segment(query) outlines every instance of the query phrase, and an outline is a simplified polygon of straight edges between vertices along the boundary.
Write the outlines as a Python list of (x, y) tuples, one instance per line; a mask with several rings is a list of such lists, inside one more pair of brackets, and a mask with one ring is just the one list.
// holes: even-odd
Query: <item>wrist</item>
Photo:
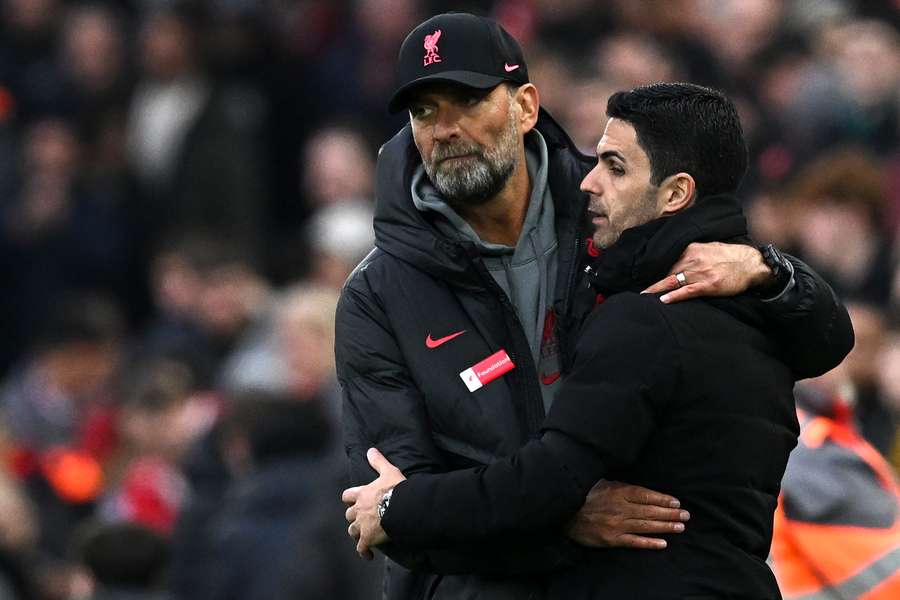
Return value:
[(793, 265), (774, 245), (770, 244), (758, 249), (758, 253), (769, 274), (767, 281), (754, 287), (756, 295), (764, 300), (774, 300), (781, 296), (794, 286), (794, 272)]
[(389, 507), (391, 499), (393, 494), (394, 489), (393, 487), (384, 492), (384, 493), (379, 501), (376, 509), (379, 521), (382, 521)]
[(751, 253), (748, 266), (750, 270), (750, 283), (749, 287), (755, 291), (767, 288), (773, 284), (775, 280), (775, 274), (771, 266), (766, 263), (763, 252), (763, 248), (748, 247)]

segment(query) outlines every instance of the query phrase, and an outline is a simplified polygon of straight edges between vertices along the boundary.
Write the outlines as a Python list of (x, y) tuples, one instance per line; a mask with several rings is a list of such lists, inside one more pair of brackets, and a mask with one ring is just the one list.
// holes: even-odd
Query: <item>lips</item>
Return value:
[(604, 213), (592, 210), (589, 210), (588, 213), (593, 224), (596, 225), (607, 223), (609, 220), (608, 216)]
[(440, 159), (439, 163), (443, 163), (447, 161), (460, 159), (469, 158), (473, 156), (472, 154), (464, 154), (460, 155), (447, 157)]

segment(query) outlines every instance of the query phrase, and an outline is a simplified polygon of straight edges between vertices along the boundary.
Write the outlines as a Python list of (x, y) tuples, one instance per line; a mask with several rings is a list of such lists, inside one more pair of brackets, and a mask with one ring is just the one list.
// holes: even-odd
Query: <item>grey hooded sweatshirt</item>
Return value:
[[(437, 212), (442, 218), (435, 219), (435, 225), (441, 233), (450, 239), (473, 242), (479, 250), (486, 268), (508, 297), (515, 309), (529, 343), (535, 363), (540, 372), (559, 372), (555, 365), (542, 370), (542, 362), (558, 361), (557, 352), (542, 352), (543, 335), (549, 310), (552, 306), (558, 266), (554, 205), (547, 179), (548, 157), (546, 142), (538, 131), (532, 130), (526, 137), (526, 164), (532, 187), (529, 203), (521, 234), (515, 247), (483, 241), (474, 230), (442, 197), (429, 180), (423, 166), (419, 166), (412, 179), (412, 198), (417, 210)], [(549, 408), (559, 381), (540, 385), (545, 411)]]

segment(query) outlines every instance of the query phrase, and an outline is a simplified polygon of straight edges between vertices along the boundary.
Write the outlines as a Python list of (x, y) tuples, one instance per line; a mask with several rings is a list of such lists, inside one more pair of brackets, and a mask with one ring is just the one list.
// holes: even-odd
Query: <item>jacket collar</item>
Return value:
[(625, 291), (641, 291), (665, 276), (691, 242), (742, 241), (747, 239), (747, 223), (737, 199), (729, 195), (718, 195), (704, 198), (682, 212), (670, 217), (660, 218), (625, 231), (614, 245), (604, 252), (591, 268), (592, 284), (606, 296)]
[[(412, 178), (422, 160), (412, 138), (411, 128), (408, 124), (380, 149), (376, 171), (374, 228), (377, 247), (441, 279), (462, 287), (478, 288), (482, 286), (481, 280), (471, 265), (471, 259), (479, 253), (472, 243), (449, 240), (438, 231), (428, 217), (415, 207), (410, 193)], [(569, 179), (570, 174), (561, 175), (553, 164), (556, 153), (563, 152), (584, 161), (584, 166), (588, 168), (593, 159), (581, 154), (570, 139), (547, 111), (541, 109), (536, 127), (546, 141), (551, 168), (549, 175), (557, 218), (564, 217), (568, 221), (578, 221), (583, 215), (583, 202), (573, 202), (557, 196), (556, 176)]]

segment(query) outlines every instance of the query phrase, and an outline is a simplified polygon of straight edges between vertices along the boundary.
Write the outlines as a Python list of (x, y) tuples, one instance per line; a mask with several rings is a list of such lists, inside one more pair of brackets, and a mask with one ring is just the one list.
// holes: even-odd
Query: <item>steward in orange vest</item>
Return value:
[[(826, 411), (827, 415), (798, 410), (801, 426), (800, 440), (789, 460), (775, 517), (773, 542), (771, 554), (772, 565), (785, 600), (900, 600), (900, 487), (892, 467), (855, 429), (847, 404), (837, 401)], [(798, 389), (798, 403), (802, 405), (803, 391)]]

